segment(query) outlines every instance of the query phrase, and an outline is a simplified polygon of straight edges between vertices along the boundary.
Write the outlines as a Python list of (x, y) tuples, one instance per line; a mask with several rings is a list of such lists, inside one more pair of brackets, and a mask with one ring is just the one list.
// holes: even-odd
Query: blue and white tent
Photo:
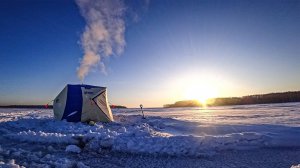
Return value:
[(72, 85), (68, 84), (59, 94), (54, 100), (53, 107), (54, 117), (59, 120), (66, 120), (70, 122), (83, 122), (94, 121), (99, 122), (97, 121), (108, 122), (113, 121), (113, 117), (107, 98), (107, 91), (106, 87), (102, 87), (89, 85)]

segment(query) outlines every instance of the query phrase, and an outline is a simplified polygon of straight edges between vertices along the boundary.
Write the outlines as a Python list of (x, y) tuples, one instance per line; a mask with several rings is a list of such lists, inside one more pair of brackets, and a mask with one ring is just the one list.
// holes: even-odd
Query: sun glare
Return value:
[(201, 84), (193, 84), (195, 85), (187, 86), (187, 87), (185, 91), (185, 99), (194, 100), (198, 100), (201, 104), (205, 105), (209, 102), (206, 101), (211, 98), (217, 97), (218, 96), (217, 89), (212, 86)]
[(223, 78), (224, 77), (220, 77), (220, 73), (217, 74), (205, 72), (199, 72), (187, 71), (182, 74), (179, 74), (175, 79), (170, 82), (171, 90), (172, 90), (176, 93), (174, 97), (176, 97), (176, 101), (183, 100), (196, 100), (204, 106), (208, 105), (213, 102), (213, 98), (221, 97), (219, 96), (223, 94), (225, 92), (221, 89), (228, 85), (228, 81), (227, 83)]

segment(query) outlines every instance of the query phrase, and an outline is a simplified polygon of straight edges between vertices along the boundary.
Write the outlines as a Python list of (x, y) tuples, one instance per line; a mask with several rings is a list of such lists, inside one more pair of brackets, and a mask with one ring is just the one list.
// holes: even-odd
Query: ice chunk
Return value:
[(67, 146), (65, 151), (67, 152), (76, 153), (80, 153), (81, 151), (81, 150), (78, 146), (74, 145), (69, 145)]
[(292, 165), (291, 168), (300, 168), (300, 164), (296, 165)]
[(126, 132), (126, 128), (125, 127), (121, 127), (119, 131), (121, 133), (125, 133)]
[(50, 151), (53, 151), (54, 149), (51, 145), (46, 148)]
[(44, 156), (44, 158), (49, 160), (50, 159), (52, 158), (52, 155), (48, 154)]
[(113, 138), (106, 138), (102, 140), (101, 139), (100, 146), (103, 148), (111, 148), (112, 147), (114, 142)]
[(10, 168), (25, 168), (22, 166), (18, 166), (20, 165), (16, 164), (14, 159), (10, 160), (6, 165), (4, 162), (0, 162), (0, 167), (4, 167), (5, 168), (5, 167)]

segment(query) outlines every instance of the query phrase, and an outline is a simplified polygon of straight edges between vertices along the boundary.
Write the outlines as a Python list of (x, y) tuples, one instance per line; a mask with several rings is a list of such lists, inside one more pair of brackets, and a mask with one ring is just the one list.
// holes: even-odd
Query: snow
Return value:
[[(92, 125), (84, 123), (72, 123), (64, 121), (58, 121), (54, 119), (52, 110), (16, 109), (0, 109), (0, 124), (1, 142), (23, 144), (27, 149), (30, 144), (39, 144), (43, 149), (32, 153), (31, 149), (23, 150), (24, 146), (17, 148), (11, 147), (1, 143), (0, 148), (0, 165), (14, 165), (18, 166), (14, 161), (10, 163), (8, 158), (21, 158), (25, 157), (34, 162), (35, 166), (42, 165), (42, 167), (47, 167), (47, 165), (67, 167), (77, 166), (78, 167), (89, 167), (82, 162), (79, 163), (65, 157), (58, 158), (52, 153), (65, 151), (70, 154), (88, 154), (111, 152), (155, 156), (163, 156), (180, 157), (184, 156), (193, 157), (209, 157), (217, 155), (222, 152), (236, 150), (236, 151), (261, 150), (267, 148), (300, 148), (300, 103), (288, 103), (284, 104), (235, 106), (200, 108), (171, 108), (165, 109), (161, 108), (145, 109), (146, 119), (143, 119), (138, 109), (113, 109), (115, 122), (109, 123), (102, 123), (98, 122)], [(22, 165), (30, 164), (25, 161)]]
[(81, 151), (81, 150), (78, 146), (74, 145), (69, 145), (67, 146), (65, 151), (67, 152), (76, 153), (80, 153)]
[(9, 163), (5, 163), (1, 161), (0, 162), (0, 167), (3, 168), (24, 168), (24, 167), (17, 164), (15, 164), (15, 160), (13, 159), (9, 161), (7, 162)]
[(77, 164), (77, 168), (90, 168), (90, 167), (81, 162), (78, 162)]

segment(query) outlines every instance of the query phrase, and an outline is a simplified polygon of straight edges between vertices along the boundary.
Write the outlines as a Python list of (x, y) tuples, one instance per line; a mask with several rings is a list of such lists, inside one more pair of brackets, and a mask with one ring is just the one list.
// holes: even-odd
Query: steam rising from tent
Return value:
[(80, 63), (77, 73), (78, 78), (82, 81), (92, 68), (99, 67), (103, 73), (106, 73), (105, 66), (103, 60), (104, 57), (109, 57), (113, 55), (120, 55), (123, 51), (126, 44), (124, 37), (125, 27), (124, 19), (125, 7), (123, 1), (119, 0), (75, 0), (80, 9), (81, 14), (84, 18), (86, 22), (85, 30), (81, 37), (81, 45), (84, 51), (84, 55)]

